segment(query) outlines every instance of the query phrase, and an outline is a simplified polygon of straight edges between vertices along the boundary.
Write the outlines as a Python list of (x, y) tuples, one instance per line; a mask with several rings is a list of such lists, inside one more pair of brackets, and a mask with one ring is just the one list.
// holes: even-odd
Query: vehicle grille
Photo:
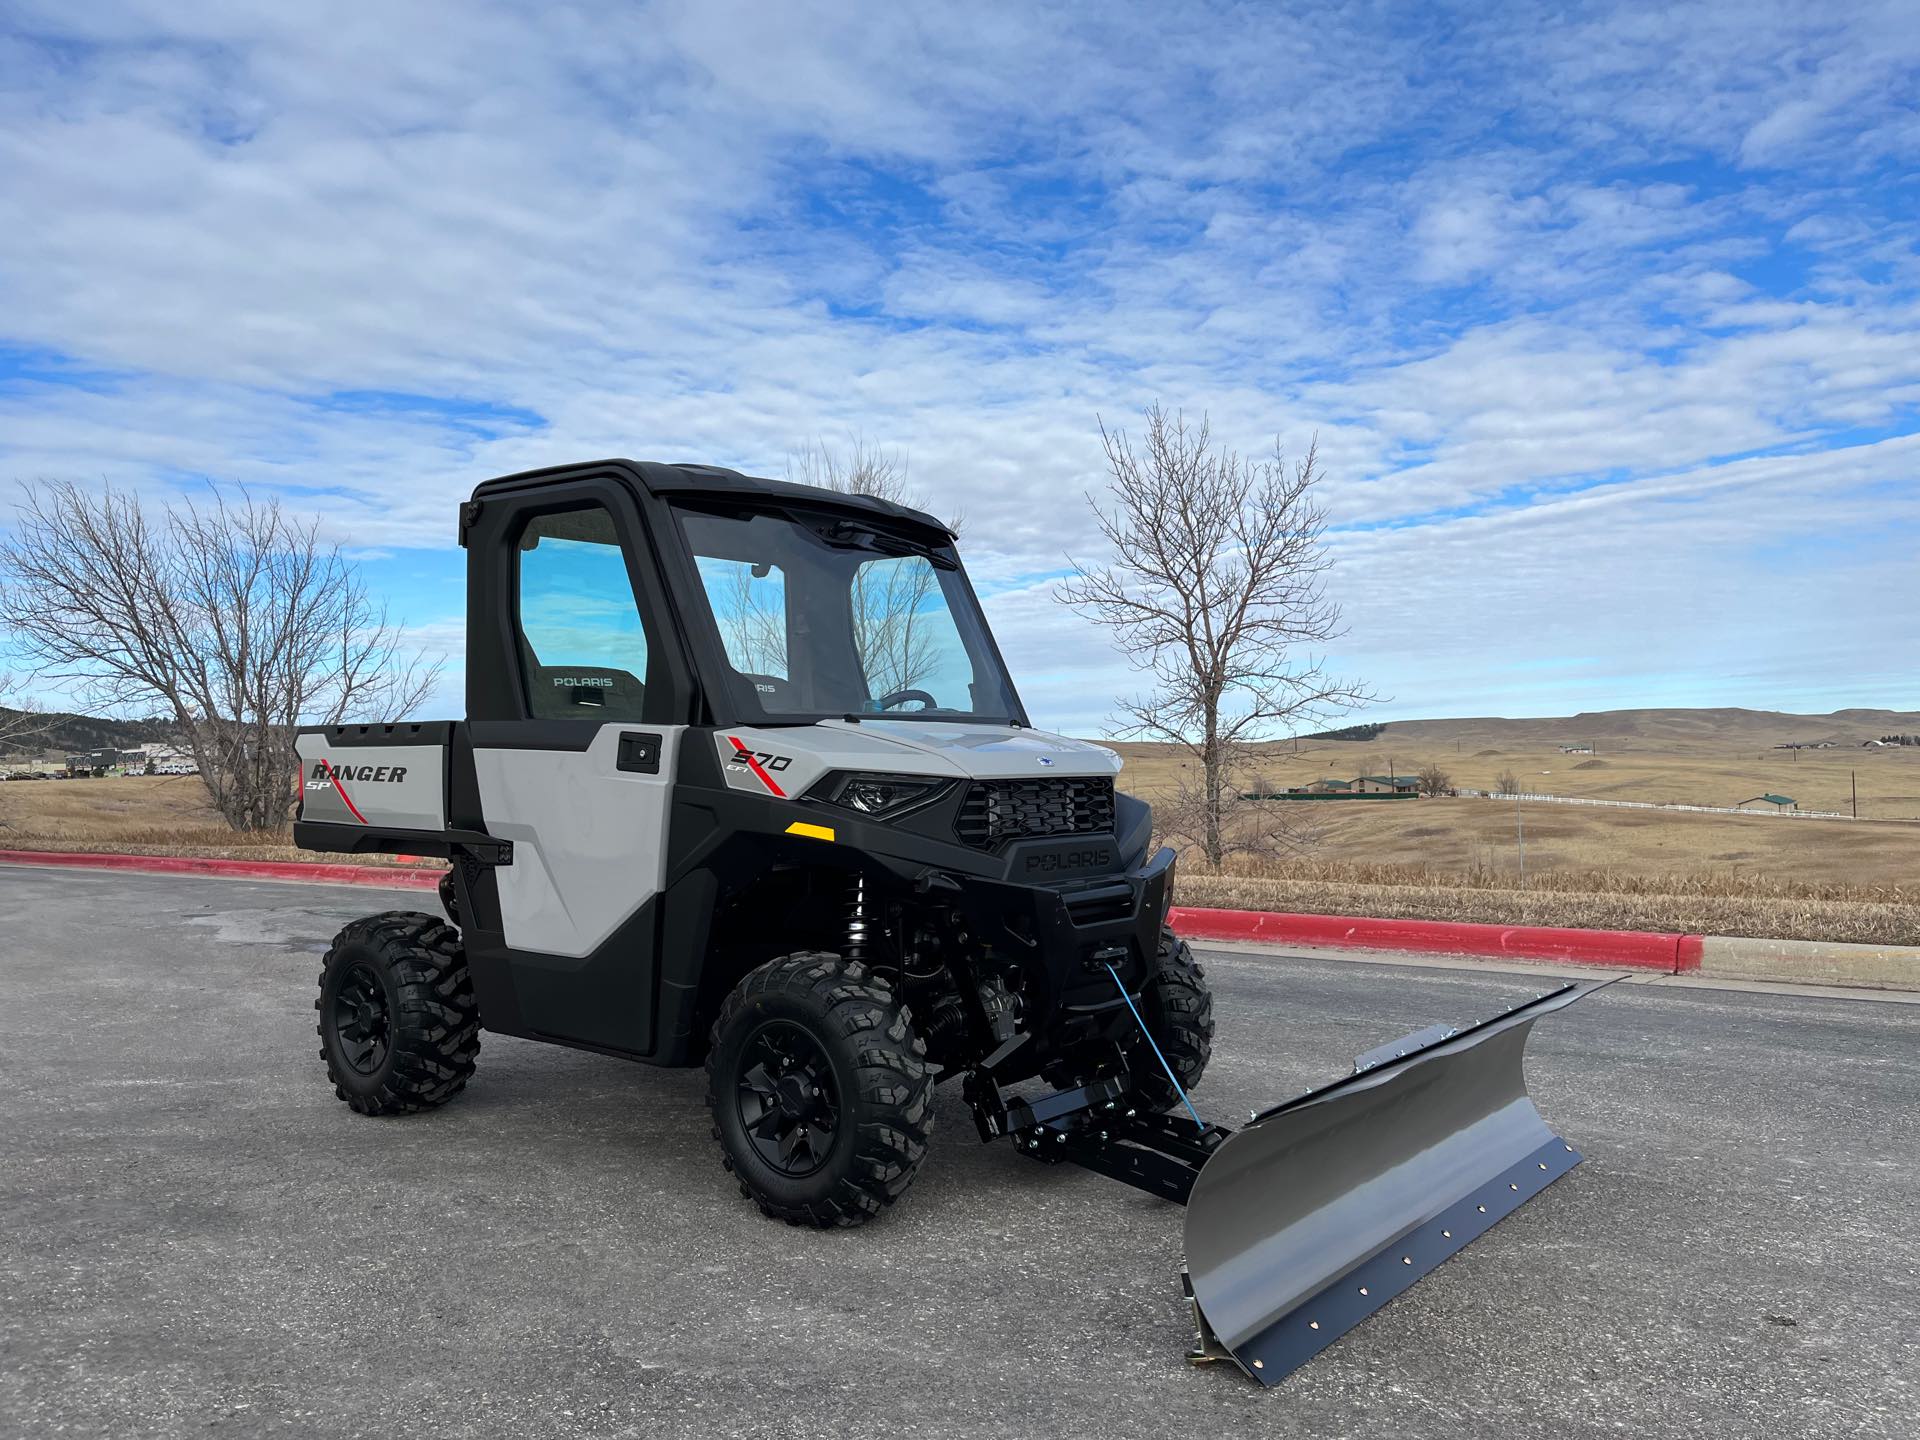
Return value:
[(1009, 840), (1112, 832), (1114, 821), (1114, 786), (1111, 777), (1066, 777), (1029, 780), (982, 781), (971, 784), (960, 808), (955, 829), (967, 845), (990, 850)]

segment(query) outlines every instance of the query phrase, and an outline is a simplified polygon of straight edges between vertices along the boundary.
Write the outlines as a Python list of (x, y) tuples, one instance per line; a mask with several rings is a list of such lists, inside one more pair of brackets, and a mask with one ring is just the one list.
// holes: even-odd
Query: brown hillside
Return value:
[(1697, 742), (1752, 746), (1830, 740), (1854, 746), (1886, 734), (1920, 733), (1920, 712), (1854, 708), (1820, 715), (1732, 708), (1670, 708), (1585, 712), (1571, 716), (1513, 719), (1482, 717), (1389, 722), (1373, 746), (1403, 741), (1450, 745), (1557, 745), (1590, 742), (1643, 742), (1656, 745)]

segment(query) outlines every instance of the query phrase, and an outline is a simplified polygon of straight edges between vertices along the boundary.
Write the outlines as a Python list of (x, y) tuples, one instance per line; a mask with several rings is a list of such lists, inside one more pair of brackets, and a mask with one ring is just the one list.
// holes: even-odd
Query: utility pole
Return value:
[(1850, 779), (1852, 790), (1852, 812), (1853, 818), (1858, 819), (1857, 772), (1850, 770)]

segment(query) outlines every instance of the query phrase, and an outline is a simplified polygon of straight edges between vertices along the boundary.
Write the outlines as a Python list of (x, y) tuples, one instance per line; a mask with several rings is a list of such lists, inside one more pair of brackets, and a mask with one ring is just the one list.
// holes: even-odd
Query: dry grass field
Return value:
[[(0, 783), (0, 849), (66, 850), (207, 857), (237, 856), (265, 860), (312, 860), (319, 857), (294, 847), (290, 827), (276, 832), (242, 833), (231, 830), (210, 803), (199, 777), (190, 775)], [(336, 859), (367, 859), (377, 863), (393, 863), (385, 857), (340, 857)]]
[[(1497, 774), (1511, 769), (1529, 791), (1574, 797), (1724, 805), (1768, 792), (1792, 795), (1806, 808), (1845, 808), (1857, 774), (1862, 821), (1640, 810), (1461, 797), (1394, 801), (1287, 803), (1313, 836), (1299, 856), (1229, 864), (1224, 875), (1207, 874), (1190, 853), (1182, 864), (1180, 900), (1195, 905), (1920, 944), (1920, 748), (1862, 750), (1858, 741), (1887, 733), (1920, 733), (1920, 715), (1842, 711), (1856, 717), (1786, 717), (1756, 712), (1654, 711), (1560, 720), (1463, 720), (1394, 724), (1373, 743), (1325, 742), (1268, 747), (1256, 768), (1269, 790), (1328, 776), (1413, 772), (1437, 762), (1459, 786), (1490, 789)], [(290, 832), (237, 836), (214, 813), (196, 776), (0, 783), (0, 848), (76, 849), (275, 859), (314, 858), (292, 847)], [(1127, 766), (1122, 786), (1151, 801), (1170, 793), (1182, 768), (1166, 747), (1120, 744)], [(1775, 742), (1843, 740), (1843, 749), (1795, 752), (1771, 750)], [(1590, 740), (1596, 755), (1563, 755), (1559, 745)]]
[[(1920, 733), (1920, 715), (1877, 710), (1802, 717), (1743, 711), (1643, 711), (1554, 720), (1458, 720), (1392, 724), (1372, 742), (1315, 742), (1265, 747), (1251, 776), (1269, 793), (1316, 779), (1417, 772), (1436, 763), (1458, 787), (1493, 790), (1496, 776), (1511, 770), (1526, 792), (1586, 799), (1729, 807), (1767, 792), (1792, 796), (1805, 809), (1847, 810), (1858, 785), (1861, 821), (1631, 809), (1462, 797), (1390, 801), (1280, 802), (1309, 839), (1298, 857), (1228, 864), (1226, 875), (1208, 875), (1188, 857), (1180, 878), (1183, 903), (1286, 910), (1920, 944), (1920, 748), (1862, 749), (1861, 741), (1892, 733)], [(1167, 747), (1123, 744), (1126, 787), (1148, 799), (1172, 791), (1187, 769)], [(1772, 745), (1834, 739), (1835, 749), (1783, 751)], [(1563, 754), (1560, 746), (1590, 743), (1595, 754)]]

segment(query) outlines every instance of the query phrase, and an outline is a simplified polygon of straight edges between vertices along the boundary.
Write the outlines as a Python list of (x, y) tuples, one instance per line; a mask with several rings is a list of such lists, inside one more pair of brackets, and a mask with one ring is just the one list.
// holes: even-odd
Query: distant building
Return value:
[(1589, 743), (1565, 745), (1560, 747), (1560, 753), (1571, 755), (1590, 755), (1594, 753), (1594, 747)]
[(1301, 785), (1290, 786), (1283, 794), (1260, 797), (1275, 799), (1343, 799), (1418, 796), (1420, 783), (1415, 777), (1363, 776), (1350, 780), (1323, 778)]
[(1414, 777), (1376, 776), (1362, 776), (1355, 779), (1350, 786), (1351, 793), (1364, 794), (1389, 794), (1418, 791), (1420, 782)]
[(64, 759), (67, 775), (101, 777), (122, 769), (143, 773), (147, 757), (140, 751), (122, 752), (115, 749), (103, 749), (98, 751), (70, 754)]
[(1797, 810), (1797, 803), (1793, 798), (1771, 793), (1769, 793), (1738, 802), (1742, 807), (1754, 803), (1764, 803), (1774, 806), (1776, 811)]

